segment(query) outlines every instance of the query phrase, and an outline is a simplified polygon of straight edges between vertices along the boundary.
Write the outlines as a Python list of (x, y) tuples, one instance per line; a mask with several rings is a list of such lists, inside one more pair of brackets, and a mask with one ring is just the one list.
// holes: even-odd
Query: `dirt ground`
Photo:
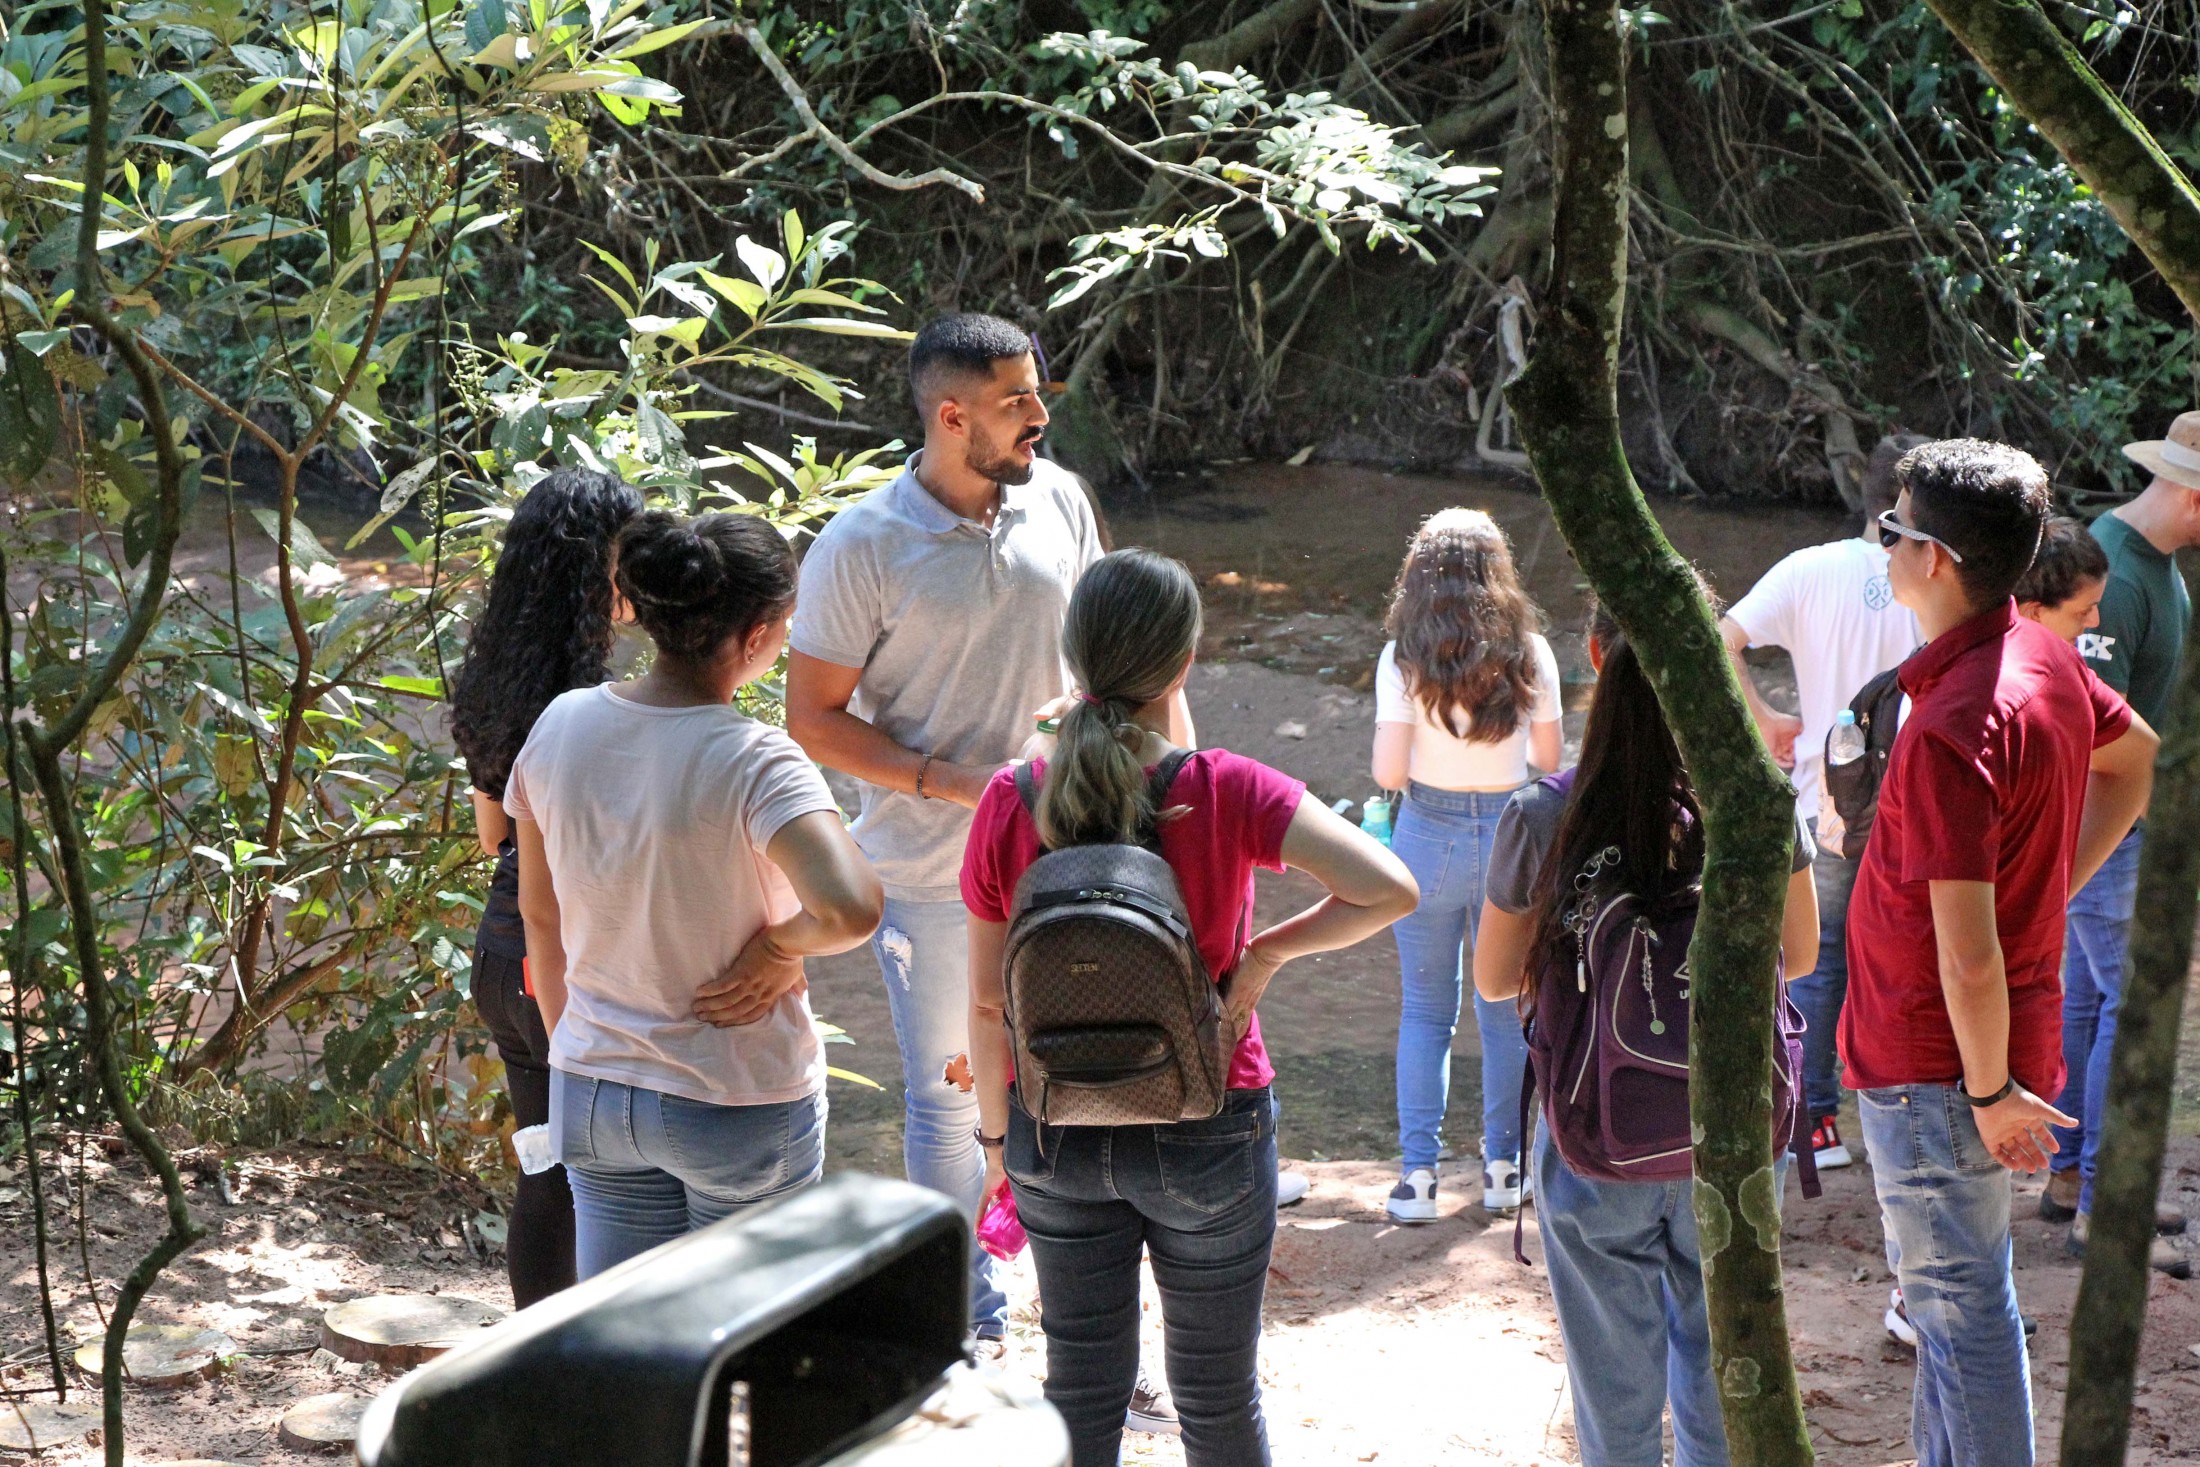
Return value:
[[(1438, 1223), (1410, 1230), (1388, 1223), (1380, 1204), (1396, 1173), (1392, 1070), (1398, 1003), (1396, 951), (1387, 937), (1286, 969), (1262, 1007), (1283, 1105), (1282, 1150), (1313, 1178), (1312, 1196), (1284, 1214), (1271, 1278), (1261, 1367), (1278, 1461), (1300, 1463), (1576, 1463), (1561, 1343), (1541, 1269), (1512, 1261), (1512, 1226), (1450, 1188)], [(1579, 600), (1571, 563), (1530, 493), (1357, 470), (1247, 468), (1109, 509), (1118, 540), (1156, 545), (1188, 559), (1210, 590), (1210, 638), (1192, 690), (1202, 738), (1293, 770), (1326, 800), (1364, 799), (1372, 715), (1366, 675), (1381, 644), (1380, 609), (1404, 536), (1425, 512), (1458, 499), (1490, 508), (1508, 525), (1570, 669), (1576, 665)], [(277, 1444), (274, 1424), (286, 1405), (321, 1391), (374, 1392), (387, 1377), (315, 1352), (322, 1310), (374, 1292), (450, 1293), (510, 1305), (478, 1191), (334, 1148), (302, 1146), (195, 1159), (193, 1201), (210, 1235), (163, 1276), (142, 1317), (224, 1329), (244, 1351), (228, 1373), (185, 1390), (129, 1392), (131, 1460), (151, 1464), (199, 1457), (270, 1466), (307, 1459)], [(1785, 1232), (1789, 1315), (1815, 1444), (1823, 1462), (1868, 1467), (1905, 1461), (1912, 1359), (1881, 1327), (1890, 1284), (1866, 1168), (1827, 1173), (1825, 1197), (1805, 1203), (1791, 1184)], [(86, 1148), (81, 1192), (49, 1200), (64, 1338), (96, 1337), (102, 1307), (155, 1230), (155, 1192), (129, 1159), (110, 1160), (96, 1142)], [(884, 1088), (834, 1083), (828, 1164), (898, 1174), (901, 1092), (884, 992), (867, 951), (815, 964), (813, 1001), (857, 1041), (832, 1055)], [(2200, 1459), (2200, 1283), (2155, 1278), (2130, 1460), (2147, 1463)], [(2033, 1349), (2040, 1455), (2055, 1453), (2078, 1267), (2034, 1210), (2038, 1183), (2019, 1183), (2016, 1255), (2020, 1298), (2042, 1325)], [(1660, 505), (1671, 534), (1733, 596), (1786, 550), (1843, 532), (1829, 516)], [(28, 1202), (22, 1171), (0, 1172), (0, 1383), (22, 1400), (50, 1400), (36, 1326)], [(2200, 1042), (2189, 1044), (2165, 1192), (2200, 1211)], [(1448, 1136), (1471, 1177), (1480, 1109), (1472, 1023), (1458, 1039)], [(1044, 1373), (1028, 1257), (1014, 1269), (1011, 1370)], [(1270, 918), (1310, 899), (1302, 877), (1262, 877), (1260, 913)], [(1131, 1435), (1129, 1461), (1181, 1463), (1175, 1441)], [(48, 1456), (73, 1467), (98, 1455), (81, 1437)], [(1148, 1360), (1159, 1367), (1159, 1312), (1148, 1304)], [(1531, 1259), (1541, 1252), (1532, 1206), (1524, 1230)], [(212, 1179), (219, 1164), (234, 1178), (226, 1201)]]

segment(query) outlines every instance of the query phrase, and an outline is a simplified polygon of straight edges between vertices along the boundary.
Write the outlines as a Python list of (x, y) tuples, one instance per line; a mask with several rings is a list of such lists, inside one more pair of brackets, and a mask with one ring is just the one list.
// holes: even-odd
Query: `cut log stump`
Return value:
[(87, 1433), (102, 1426), (102, 1414), (98, 1403), (0, 1402), (0, 1448), (18, 1452), (41, 1451), (81, 1442)]
[(301, 1400), (284, 1413), (278, 1428), (279, 1441), (285, 1446), (298, 1451), (317, 1451), (351, 1446), (355, 1441), (360, 1421), (370, 1401), (368, 1397), (339, 1392), (312, 1396)]
[[(150, 1324), (131, 1327), (125, 1336), (124, 1362), (127, 1379), (133, 1384), (155, 1387), (177, 1387), (215, 1376), (239, 1350), (233, 1339), (218, 1331), (191, 1326)], [(95, 1379), (102, 1373), (104, 1340), (96, 1339), (80, 1344), (73, 1357), (78, 1369)]]
[(322, 1321), (323, 1346), (343, 1359), (401, 1370), (426, 1363), (484, 1328), (501, 1322), (507, 1314), (492, 1306), (462, 1297), (429, 1295), (389, 1295), (352, 1300), (328, 1310)]

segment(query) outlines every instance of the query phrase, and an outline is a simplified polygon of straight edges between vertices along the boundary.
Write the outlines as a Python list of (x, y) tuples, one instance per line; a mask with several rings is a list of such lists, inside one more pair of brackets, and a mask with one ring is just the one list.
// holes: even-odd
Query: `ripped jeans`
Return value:
[[(872, 944), (884, 980), (901, 1058), (905, 1093), (904, 1156), (908, 1180), (946, 1194), (974, 1221), (983, 1186), (984, 1162), (974, 1136), (979, 1118), (975, 1094), (946, 1080), (949, 1062), (967, 1054), (969, 1010), (967, 912), (961, 901), (921, 902), (889, 897)], [(1005, 1334), (1006, 1300), (989, 1253), (972, 1246), (972, 1326), (980, 1337), (998, 1338)]]

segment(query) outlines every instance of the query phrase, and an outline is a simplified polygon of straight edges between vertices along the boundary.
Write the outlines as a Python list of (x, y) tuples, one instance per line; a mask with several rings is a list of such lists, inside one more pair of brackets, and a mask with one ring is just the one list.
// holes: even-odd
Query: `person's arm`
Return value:
[(1408, 783), (1414, 726), (1408, 723), (1377, 722), (1375, 732), (1371, 772), (1378, 787), (1384, 790), (1403, 790)]
[(1260, 997), (1278, 969), (1293, 958), (1349, 946), (1380, 931), (1414, 910), (1420, 897), (1415, 880), (1398, 856), (1342, 819), (1311, 794), (1303, 794), (1280, 843), (1283, 863), (1312, 875), (1329, 893), (1313, 906), (1256, 934), (1223, 984), (1222, 998), (1236, 1034), (1244, 1033)]
[(477, 840), (485, 855), (495, 857), (500, 854), (502, 843), (510, 832), (510, 822), (499, 800), (476, 789), (468, 789), (477, 827)]
[(566, 1005), (566, 956), (563, 949), (559, 905), (546, 857), (540, 828), (532, 819), (520, 818), (513, 822), (519, 856), (519, 902), (526, 937), (528, 974), (547, 1034), (554, 1034)]
[(1784, 907), (1781, 934), (1781, 951), (1785, 980), (1791, 983), (1813, 972), (1817, 962), (1819, 943), (1819, 913), (1812, 870), (1808, 866), (1791, 874)]
[(1558, 720), (1531, 723), (1528, 750), (1529, 762), (1533, 767), (1546, 773), (1558, 771), (1563, 755), (1562, 723)]
[[(2008, 1062), (2009, 1006), (2004, 957), (1995, 920), (1995, 888), (1992, 882), (1933, 880), (1929, 888), (1944, 1001), (1962, 1059), (1961, 1087), (1970, 1095), (1982, 1097), (1995, 1093), (2011, 1080)], [(2049, 1128), (2075, 1125), (2076, 1121), (2017, 1085), (1997, 1104), (1972, 1110), (1981, 1136), (1993, 1156), (2011, 1170), (2031, 1172), (2044, 1169), (2057, 1146)]]
[(1783, 768), (1792, 769), (1796, 761), (1795, 744), (1802, 730), (1802, 719), (1774, 709), (1762, 699), (1742, 653), (1752, 642), (1751, 634), (1730, 616), (1724, 616), (1718, 623), (1719, 632), (1740, 683), (1745, 701), (1775, 760)]
[(1170, 743), (1182, 749), (1193, 750), (1198, 749), (1196, 728), (1189, 705), (1187, 691), (1180, 686), (1170, 697), (1168, 708), (1168, 729), (1166, 735)]
[(817, 762), (886, 789), (915, 794), (919, 771), (923, 773), (925, 795), (973, 808), (998, 765), (961, 765), (934, 757), (927, 767), (925, 752), (908, 749), (848, 708), (864, 669), (826, 661), (789, 649), (785, 703), (788, 734)]
[[(980, 1133), (986, 1137), (1005, 1137), (1010, 1103), (1008, 1090), (1011, 1056), (1005, 1009), (1004, 959), (1007, 924), (983, 920), (974, 914), (968, 916), (969, 985), (971, 1008), (969, 1023), (969, 1054), (978, 1104)], [(1001, 1146), (982, 1146), (985, 1171), (981, 1207), (995, 1195), (1006, 1180)]]
[(767, 844), (764, 853), (785, 874), (802, 906), (785, 920), (762, 927), (749, 939), (726, 972), (699, 990), (692, 1010), (697, 1018), (720, 1028), (760, 1021), (787, 994), (804, 981), (802, 957), (844, 952), (869, 938), (883, 916), (883, 891), (875, 871), (850, 837), (837, 812), (817, 810), (786, 822)]
[(2124, 734), (2093, 752), (2069, 885), (2070, 892), (2077, 892), (2101, 866), (2144, 811), (2150, 798), (2159, 737), (2136, 713)]
[(1534, 913), (1508, 913), (1485, 900), (1473, 942), (1473, 980), (1476, 991), (1483, 1000), (1494, 1003), (1516, 999), (1525, 985), (1525, 971), (1535, 932)]

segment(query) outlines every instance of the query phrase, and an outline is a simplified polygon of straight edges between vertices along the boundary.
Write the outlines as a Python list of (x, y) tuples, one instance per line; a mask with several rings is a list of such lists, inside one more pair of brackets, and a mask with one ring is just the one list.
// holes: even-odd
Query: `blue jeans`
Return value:
[(1662, 1460), (1662, 1419), (1670, 1404), (1675, 1438), (1674, 1467), (1722, 1467), (1729, 1461), (1711, 1355), (1699, 1241), (1688, 1182), (1603, 1182), (1572, 1173), (1545, 1132), (1535, 1146), (1537, 1224), (1563, 1337), (1582, 1462), (1600, 1467), (1658, 1467)]
[(1188, 1467), (1266, 1467), (1270, 1461), (1256, 1362), (1266, 1279), (1276, 1231), (1277, 1152), (1272, 1094), (1265, 1089), (1230, 1091), (1221, 1115), (1164, 1126), (1040, 1127), (1020, 1105), (1011, 1106), (1004, 1159), (1035, 1261), (1047, 1347), (1046, 1397), (1062, 1415), (1071, 1436), (1073, 1467), (1115, 1467), (1139, 1364), (1140, 1252), (1149, 1254), (1163, 1312), (1166, 1376), (1178, 1412)]
[[(1402, 1170), (1436, 1166), (1450, 1083), (1451, 1050), (1464, 991), (1471, 991), (1471, 944), (1484, 899), (1487, 870), (1498, 819), (1511, 798), (1509, 792), (1452, 792), (1413, 784), (1402, 802), (1393, 835), (1392, 848), (1417, 879), (1421, 895), (1417, 909), (1392, 927), (1400, 955), (1402, 1004), (1396, 1063), (1396, 1088)], [(1480, 1038), (1483, 1160), (1518, 1160), (1520, 1095), (1528, 1051), (1519, 1015), (1513, 1002), (1489, 1003), (1475, 996), (1475, 1016)]]
[(1889, 1262), (1902, 1289), (1906, 1312), (1918, 1335), (1917, 1370), (1911, 1437), (1920, 1467), (2030, 1467), (2034, 1460), (2028, 1354), (2012, 1275), (2011, 1174), (1986, 1150), (1968, 1105), (1951, 1085), (1922, 1084), (1858, 1092), (1860, 1120), (1882, 1214)]
[(790, 1102), (754, 1105), (717, 1105), (614, 1082), (552, 1070), (549, 1126), (574, 1194), (576, 1275), (584, 1279), (751, 1206), (784, 1196), (820, 1179), (827, 1104), (824, 1092)]
[[(970, 1005), (967, 912), (961, 901), (913, 902), (889, 897), (872, 943), (886, 989), (901, 1061), (905, 1096), (904, 1153), (908, 1180), (948, 1195), (974, 1224), (983, 1187), (984, 1162), (974, 1134), (980, 1118), (975, 1093), (946, 1079), (949, 1062), (967, 1054)], [(1007, 1303), (990, 1254), (972, 1246), (972, 1326), (979, 1336), (997, 1339), (1005, 1334)]]
[(2134, 912), (2141, 831), (2135, 828), (2121, 841), (2095, 875), (2068, 902), (2063, 976), (2063, 1053), (2068, 1077), (2056, 1107), (2080, 1120), (2076, 1127), (2054, 1129), (2060, 1149), (2053, 1160), (2055, 1170), (2081, 1168), (2080, 1210), (2090, 1212), (2100, 1136), (2104, 1124), (2110, 1066), (2128, 966), (2129, 935)]
[[(1819, 946), (1814, 971), (1791, 982), (1789, 993), (1807, 1021), (1804, 1036), (1804, 1096), (1810, 1122), (1837, 1113), (1841, 1095), (1836, 1034), (1847, 990), (1846, 916), (1859, 864), (1821, 846), (1811, 868), (1819, 912)], [(1817, 820), (1808, 821), (1815, 839)]]

